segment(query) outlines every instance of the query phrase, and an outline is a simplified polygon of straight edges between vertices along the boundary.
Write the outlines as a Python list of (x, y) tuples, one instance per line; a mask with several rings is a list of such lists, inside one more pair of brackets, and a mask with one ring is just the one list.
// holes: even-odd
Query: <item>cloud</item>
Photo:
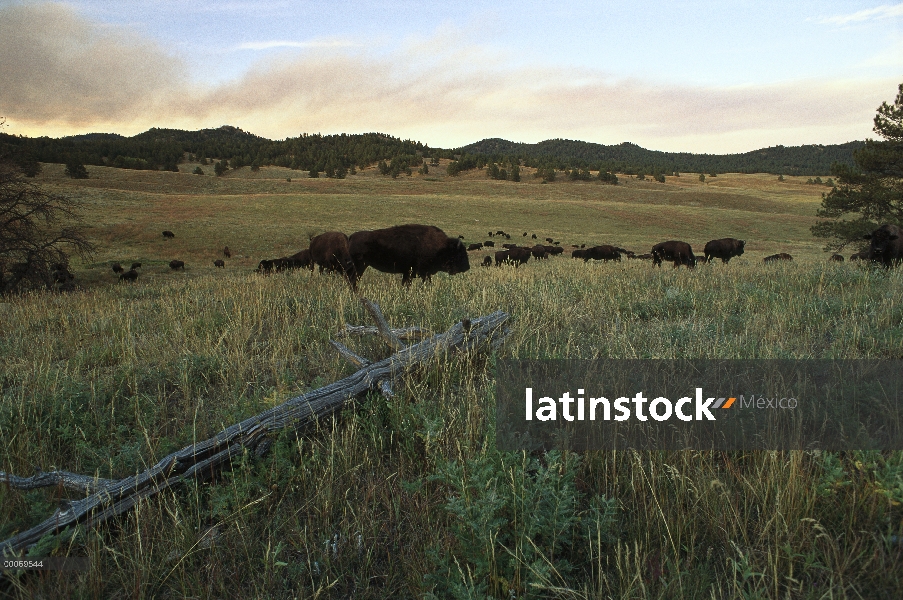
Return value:
[(279, 40), (267, 40), (269, 41), (248, 42), (238, 45), (235, 49), (242, 50), (264, 50), (276, 48), (335, 48), (352, 47), (357, 45), (351, 42), (342, 40), (321, 40), (301, 41)]
[(898, 4), (894, 5), (882, 5), (874, 8), (861, 10), (850, 14), (819, 18), (817, 21), (824, 24), (845, 25), (852, 23), (903, 17), (903, 4)]
[(100, 120), (117, 122), (133, 120), (148, 111), (157, 111), (161, 103), (167, 102), (186, 85), (185, 67), (182, 61), (161, 49), (158, 45), (127, 30), (95, 25), (81, 18), (68, 6), (61, 4), (42, 4), (33, 6), (15, 5), (0, 9), (0, 110), (10, 121), (53, 122), (87, 126)]
[(887, 80), (797, 81), (755, 86), (709, 87), (613, 78), (604, 71), (538, 64), (516, 68), (504, 52), (489, 52), (440, 26), (434, 39), (414, 40), (380, 54), (368, 53), (368, 45), (353, 47), (316, 42), (262, 42), (285, 50), (257, 61), (238, 78), (206, 87), (188, 81), (183, 61), (124, 29), (92, 25), (61, 4), (0, 10), (0, 113), (10, 118), (10, 132), (31, 135), (59, 135), (107, 130), (131, 135), (154, 126), (193, 129), (229, 124), (276, 140), (305, 132), (348, 133), (376, 131), (450, 148), (493, 136), (528, 142), (560, 137), (610, 144), (631, 141), (651, 149), (717, 153), (746, 151), (775, 144), (838, 143), (869, 136), (876, 107), (894, 95), (897, 82)]

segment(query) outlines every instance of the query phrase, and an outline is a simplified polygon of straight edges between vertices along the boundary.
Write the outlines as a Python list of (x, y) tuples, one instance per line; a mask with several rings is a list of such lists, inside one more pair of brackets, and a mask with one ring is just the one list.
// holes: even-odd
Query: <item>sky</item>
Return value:
[(775, 145), (832, 144), (877, 137), (871, 130), (876, 110), (884, 100), (892, 104), (903, 79), (903, 3), (812, 1), (652, 1), (466, 2), (402, 1), (202, 0), (33, 2), (0, 0), (0, 110), (6, 133), (56, 137), (97, 131), (134, 135), (155, 126), (196, 130), (228, 124), (274, 140), (306, 133), (360, 133), (376, 131), (449, 149), (492, 137), (530, 143), (559, 137), (612, 145), (628, 141), (653, 150), (732, 154)]

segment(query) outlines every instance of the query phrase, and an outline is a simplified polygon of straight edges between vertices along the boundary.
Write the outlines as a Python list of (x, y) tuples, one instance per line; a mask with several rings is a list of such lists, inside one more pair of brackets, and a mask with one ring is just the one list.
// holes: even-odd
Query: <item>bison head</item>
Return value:
[(469, 260), (465, 246), (460, 239), (452, 238), (448, 238), (446, 246), (442, 253), (441, 262), (443, 265), (442, 270), (452, 275), (468, 271), (470, 267)]
[(883, 255), (891, 243), (899, 238), (900, 232), (900, 228), (893, 225), (885, 224), (880, 227), (871, 233), (864, 236), (864, 239), (870, 240), (871, 244), (870, 248), (872, 256), (878, 256)]

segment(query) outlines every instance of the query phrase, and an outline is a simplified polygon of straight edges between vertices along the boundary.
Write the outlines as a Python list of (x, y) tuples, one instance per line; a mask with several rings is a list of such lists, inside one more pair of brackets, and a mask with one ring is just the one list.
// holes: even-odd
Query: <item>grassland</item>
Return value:
[[(81, 197), (98, 253), (74, 271), (87, 290), (67, 295), (38, 294), (7, 299), (0, 309), (1, 469), (20, 474), (54, 467), (106, 477), (123, 477), (246, 416), (351, 372), (326, 341), (345, 324), (366, 324), (368, 317), (342, 280), (305, 271), (262, 277), (252, 272), (258, 261), (305, 248), (309, 234), (423, 221), (480, 242), (488, 230), (526, 231), (572, 244), (612, 243), (644, 251), (660, 240), (684, 239), (699, 249), (708, 238), (734, 236), (749, 240), (743, 258), (692, 270), (654, 269), (647, 263), (587, 264), (562, 257), (516, 269), (474, 267), (468, 273), (402, 289), (397, 277), (367, 271), (359, 292), (379, 303), (393, 326), (419, 325), (438, 332), (462, 318), (503, 309), (511, 314), (511, 336), (496, 357), (452, 357), (407, 378), (394, 399), (369, 395), (301, 437), (280, 437), (265, 458), (244, 457), (217, 480), (165, 494), (106, 527), (46, 538), (32, 554), (70, 553), (91, 558), (90, 572), (13, 576), (0, 590), (11, 597), (282, 597), (841, 598), (895, 598), (903, 587), (903, 463), (901, 454), (792, 452), (607, 452), (532, 458), (494, 450), (492, 364), (496, 358), (903, 358), (903, 273), (830, 262), (808, 232), (823, 189), (793, 178), (724, 174), (702, 185), (691, 173), (662, 184), (629, 179), (617, 187), (590, 183), (493, 182), (472, 174), (453, 180), (436, 168), (429, 176), (388, 180), (368, 171), (344, 180), (309, 179), (284, 169), (241, 170), (226, 177), (91, 168), (88, 181), (67, 180), (54, 164), (39, 178), (48, 188)], [(43, 520), (66, 494), (57, 489), (22, 493), (0, 487), (0, 538)], [(118, 284), (108, 266), (135, 260), (145, 263), (136, 285)], [(376, 341), (359, 340), (354, 350), (373, 359), (387, 355)], [(779, 251), (795, 255), (793, 264), (763, 266), (760, 258)], [(237, 255), (223, 272), (211, 264), (225, 244)], [(164, 265), (174, 258), (186, 260), (186, 272), (173, 273)], [(160, 237), (163, 228), (177, 232), (173, 241)]]

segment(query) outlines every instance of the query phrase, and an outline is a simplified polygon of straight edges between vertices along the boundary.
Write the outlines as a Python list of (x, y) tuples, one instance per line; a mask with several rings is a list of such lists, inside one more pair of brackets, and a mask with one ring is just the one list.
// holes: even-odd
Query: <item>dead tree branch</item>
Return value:
[[(129, 510), (143, 499), (151, 497), (190, 478), (203, 480), (229, 465), (232, 459), (247, 451), (262, 456), (270, 446), (269, 434), (287, 428), (301, 430), (316, 420), (341, 410), (345, 402), (369, 390), (381, 389), (382, 393), (391, 395), (391, 382), (433, 357), (453, 351), (469, 352), (487, 348), (504, 336), (502, 328), (509, 316), (501, 311), (467, 321), (469, 326), (460, 321), (447, 331), (406, 348), (388, 326), (378, 306), (366, 299), (361, 299), (377, 323), (380, 334), (397, 351), (387, 359), (372, 363), (348, 350), (342, 355), (360, 361), (363, 367), (351, 375), (324, 387), (290, 399), (279, 405), (225, 429), (208, 440), (191, 445), (169, 455), (141, 473), (115, 481), (90, 479), (97, 487), (91, 488), (86, 484), (87, 477), (57, 471), (55, 483), (88, 493), (85, 498), (68, 502), (45, 521), (0, 543), (0, 555), (17, 554), (33, 545), (42, 537), (78, 523), (84, 523), (90, 528)], [(52, 481), (54, 473), (21, 479), (4, 473), (4, 479), (16, 488), (29, 481)]]

